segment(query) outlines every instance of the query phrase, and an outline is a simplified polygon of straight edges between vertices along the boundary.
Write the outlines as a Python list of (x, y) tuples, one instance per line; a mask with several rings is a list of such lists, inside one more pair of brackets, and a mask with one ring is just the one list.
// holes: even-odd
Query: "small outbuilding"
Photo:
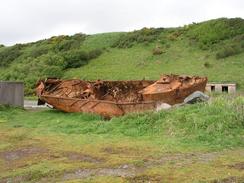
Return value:
[(222, 92), (231, 93), (235, 93), (236, 91), (236, 84), (234, 83), (207, 83), (206, 87), (206, 91), (211, 92)]
[(24, 86), (23, 82), (18, 82), (4, 81), (0, 81), (0, 106), (1, 104), (8, 105), (22, 107), (23, 107), (24, 103)]

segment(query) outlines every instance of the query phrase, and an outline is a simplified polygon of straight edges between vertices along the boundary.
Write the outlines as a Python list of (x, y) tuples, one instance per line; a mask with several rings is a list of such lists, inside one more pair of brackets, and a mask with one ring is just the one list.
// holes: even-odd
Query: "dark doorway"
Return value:
[(228, 86), (222, 86), (222, 92), (227, 92), (228, 94)]
[(213, 84), (211, 87), (211, 91), (215, 91), (215, 86)]

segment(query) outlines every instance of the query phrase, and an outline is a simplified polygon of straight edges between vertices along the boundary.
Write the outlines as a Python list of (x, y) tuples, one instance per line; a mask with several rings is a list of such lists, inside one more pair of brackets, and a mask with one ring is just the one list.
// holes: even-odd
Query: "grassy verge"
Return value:
[[(200, 103), (157, 113), (152, 112), (140, 114), (133, 114), (107, 121), (102, 120), (99, 116), (84, 114), (69, 114), (53, 110), (37, 111), (26, 111), (21, 109), (1, 107), (0, 112), (0, 136), (1, 140), (0, 149), (0, 180), (15, 180), (20, 179), (26, 182), (35, 182), (40, 180), (52, 181), (56, 182), (61, 181), (94, 182), (130, 182), (150, 181), (159, 182), (163, 180), (167, 182), (189, 182), (208, 181), (233, 176), (241, 180), (243, 176), (242, 171), (234, 167), (238, 165), (243, 166), (244, 134), (244, 97), (239, 97), (218, 96), (211, 99), (210, 103)], [(186, 176), (191, 173), (191, 177)]]

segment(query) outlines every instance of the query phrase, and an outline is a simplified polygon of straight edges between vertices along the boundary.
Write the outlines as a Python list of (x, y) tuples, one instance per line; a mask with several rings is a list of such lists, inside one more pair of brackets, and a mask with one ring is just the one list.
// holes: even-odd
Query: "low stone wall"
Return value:
[(7, 104), (7, 105), (23, 107), (24, 105), (24, 84), (21, 82), (16, 82), (0, 81), (0, 104)]

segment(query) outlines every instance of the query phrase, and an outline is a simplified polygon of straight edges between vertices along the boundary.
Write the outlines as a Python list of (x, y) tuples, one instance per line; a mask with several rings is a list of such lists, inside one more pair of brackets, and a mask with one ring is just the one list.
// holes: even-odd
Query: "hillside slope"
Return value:
[(158, 79), (160, 74), (167, 73), (184, 74), (208, 76), (210, 81), (227, 81), (236, 82), (240, 90), (244, 90), (244, 19), (236, 18), (230, 19), (222, 18), (176, 28), (144, 28), (140, 30), (126, 33), (124, 32), (99, 34), (93, 35), (76, 34), (73, 36), (59, 36), (33, 43), (23, 44), (19, 44), (9, 47), (0, 46), (0, 80), (19, 80), (25, 82), (25, 86), (26, 94), (32, 94), (35, 83), (39, 78), (51, 77), (74, 78), (78, 78), (90, 80), (103, 79)]

